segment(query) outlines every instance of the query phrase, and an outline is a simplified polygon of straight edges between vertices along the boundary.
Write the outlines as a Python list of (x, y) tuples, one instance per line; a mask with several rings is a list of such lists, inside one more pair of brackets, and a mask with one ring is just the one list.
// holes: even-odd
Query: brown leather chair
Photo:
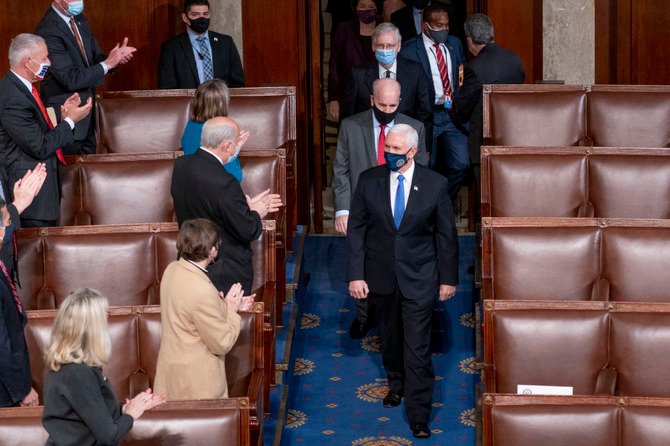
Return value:
[(593, 206), (595, 217), (606, 218), (631, 218), (670, 219), (670, 160), (668, 151), (657, 149), (645, 150), (626, 148), (608, 153), (596, 152), (588, 158), (588, 182), (589, 200)]
[(485, 381), (487, 392), (516, 393), (518, 385), (572, 386), (574, 394), (589, 395), (611, 391), (613, 383), (607, 382), (607, 375), (602, 371), (608, 364), (608, 342), (609, 314), (604, 308), (604, 303), (578, 302), (572, 303), (564, 311), (559, 303), (537, 302), (524, 302), (492, 301), (486, 300), (485, 305), (485, 322), (484, 326), (485, 352)]
[(522, 146), (570, 146), (583, 145), (586, 134), (586, 113), (587, 93), (582, 86), (556, 85), (485, 85), (483, 90), (484, 140), (485, 145)]
[(613, 312), (611, 316), (610, 349), (610, 364), (617, 372), (616, 395), (654, 397), (670, 397), (670, 383), (668, 379), (668, 369), (670, 365), (670, 314), (664, 304), (665, 311), (660, 312), (650, 311), (644, 307), (638, 308), (639, 311), (631, 311)]
[(670, 268), (670, 225), (668, 220), (657, 221), (633, 220), (627, 220), (616, 226), (612, 225), (603, 229), (602, 262), (602, 275), (609, 283), (609, 299), (615, 301), (660, 302), (670, 302), (670, 290), (667, 285), (666, 277)]
[(593, 85), (588, 95), (587, 120), (587, 133), (595, 146), (624, 147), (670, 147), (670, 86), (634, 85)]
[[(494, 395), (486, 394), (483, 398), (484, 407), (483, 414), (483, 446), (512, 446), (531, 445), (554, 446), (619, 446), (618, 432), (621, 409), (617, 404), (617, 399), (609, 397), (546, 397), (511, 395)], [(642, 435), (638, 440), (637, 445), (646, 444)]]
[(538, 148), (527, 148), (489, 147), (482, 147), (482, 217), (573, 217), (584, 216), (584, 207), (588, 201), (587, 192), (587, 157), (582, 150), (566, 147), (551, 151)]
[[(224, 400), (170, 402), (144, 413), (142, 417), (135, 421), (132, 431), (123, 439), (122, 445), (137, 445), (135, 446), (191, 444), (256, 446), (261, 443), (252, 443), (249, 425), (249, 406), (246, 398), (233, 398)], [(0, 408), (0, 446), (42, 446), (47, 442), (48, 434), (42, 425), (42, 417), (43, 407)]]
[(537, 219), (532, 222), (523, 218), (496, 219), (484, 218), (483, 222), (482, 295), (484, 299), (555, 300), (601, 300), (606, 298), (598, 294), (597, 286), (601, 275), (600, 256), (601, 233), (597, 221), (589, 220), (583, 223), (574, 219)]
[(667, 445), (670, 434), (670, 400), (658, 398), (652, 399), (629, 399), (629, 405), (621, 411), (620, 426), (621, 437), (620, 446), (663, 446)]

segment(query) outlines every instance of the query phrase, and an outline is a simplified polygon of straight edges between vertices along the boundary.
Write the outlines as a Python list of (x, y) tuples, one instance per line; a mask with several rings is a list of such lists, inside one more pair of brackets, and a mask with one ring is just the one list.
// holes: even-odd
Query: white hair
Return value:
[(204, 123), (201, 139), (201, 146), (207, 148), (217, 148), (223, 141), (228, 140), (235, 142), (235, 139), (237, 135), (237, 128), (233, 125), (228, 123), (214, 124), (211, 119)]
[(389, 22), (383, 22), (376, 27), (373, 32), (372, 37), (371, 35), (372, 44), (375, 45), (378, 39), (381, 34), (391, 33), (391, 32), (395, 34), (396, 39), (396, 43), (399, 44), (402, 42), (402, 38), (399, 29), (393, 24)]
[(389, 130), (389, 134), (400, 134), (404, 135), (405, 139), (405, 144), (411, 148), (416, 148), (418, 145), (418, 133), (414, 128), (409, 125), (405, 124), (396, 124)]
[(45, 42), (43, 38), (37, 35), (26, 33), (22, 33), (13, 38), (10, 44), (8, 54), (10, 67), (14, 67), (18, 65), (23, 58), (33, 55), (38, 51), (40, 45)]

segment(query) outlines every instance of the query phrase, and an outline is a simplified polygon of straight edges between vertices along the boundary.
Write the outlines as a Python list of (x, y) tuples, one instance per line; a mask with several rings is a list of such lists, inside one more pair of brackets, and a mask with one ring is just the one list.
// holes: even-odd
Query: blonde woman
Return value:
[(45, 364), (49, 371), (45, 381), (43, 424), (49, 435), (47, 445), (117, 445), (132, 428), (134, 420), (140, 417), (143, 413), (165, 402), (165, 397), (152, 394), (150, 388), (120, 405), (109, 382), (102, 372), (102, 367), (110, 360), (111, 342), (107, 326), (108, 301), (92, 289), (83, 288), (76, 291), (65, 299), (57, 314), (52, 330), (51, 342), (45, 354)]

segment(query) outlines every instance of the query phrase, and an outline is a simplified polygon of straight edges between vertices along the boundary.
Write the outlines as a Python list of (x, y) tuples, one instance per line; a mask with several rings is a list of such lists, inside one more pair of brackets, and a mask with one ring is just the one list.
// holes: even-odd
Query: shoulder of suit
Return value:
[(388, 169), (384, 164), (379, 166), (375, 166), (364, 171), (359, 175), (358, 183), (374, 180), (378, 178), (388, 174)]
[(407, 124), (413, 127), (418, 130), (419, 128), (423, 129), (425, 127), (424, 126), (422, 122), (402, 113), (398, 113), (396, 117), (397, 124), (398, 123)]
[(431, 182), (435, 182), (438, 184), (447, 183), (447, 178), (441, 174), (427, 167), (419, 165), (418, 163), (415, 163), (415, 175), (418, 173), (420, 177)]

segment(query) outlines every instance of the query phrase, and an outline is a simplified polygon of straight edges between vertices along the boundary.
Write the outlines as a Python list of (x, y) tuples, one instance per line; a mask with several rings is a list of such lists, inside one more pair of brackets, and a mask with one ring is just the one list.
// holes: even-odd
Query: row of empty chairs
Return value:
[(482, 217), (577, 217), (670, 219), (670, 149), (658, 148), (548, 147), (518, 147), (484, 146), (482, 150)]
[(519, 386), (570, 386), (575, 395), (595, 395), (599, 394), (644, 397), (670, 397), (670, 383), (667, 378), (667, 371), (670, 367), (670, 304), (645, 303), (504, 301), (485, 300), (484, 305), (484, 336), (486, 340), (484, 373), (487, 392), (516, 393)]
[[(670, 337), (670, 295), (662, 278), (670, 265), (670, 182), (670, 86), (548, 85), (492, 85), (484, 87), (484, 143), (482, 150), (482, 233), (483, 361), (481, 365), (484, 385), (483, 410), (483, 442), (485, 446), (532, 445), (622, 445), (667, 443), (667, 429), (646, 434), (642, 423), (670, 424), (670, 399), (642, 408), (642, 398), (624, 408), (635, 397), (670, 397), (663, 360)], [(569, 387), (573, 395), (560, 397), (510, 395), (523, 390), (542, 394), (550, 390), (531, 386)]]
[(485, 145), (506, 146), (546, 146), (555, 147), (579, 145), (609, 147), (670, 147), (670, 86), (636, 85), (485, 85), (483, 90), (484, 140)]
[(483, 398), (483, 413), (484, 423), (483, 446), (567, 446), (666, 446), (670, 437), (670, 398), (644, 398), (557, 396), (531, 396), (499, 394), (493, 395), (485, 394)]

